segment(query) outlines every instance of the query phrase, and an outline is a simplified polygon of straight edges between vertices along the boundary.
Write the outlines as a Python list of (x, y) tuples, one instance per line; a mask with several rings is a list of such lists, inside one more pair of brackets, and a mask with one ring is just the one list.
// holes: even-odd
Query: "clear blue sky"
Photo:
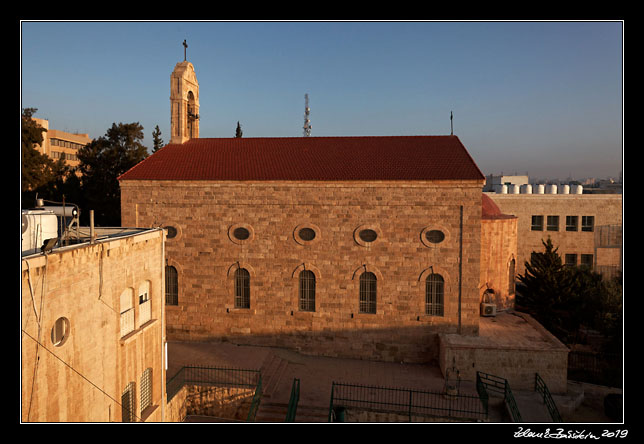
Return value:
[(177, 62), (183, 61), (183, 39), (188, 42), (187, 59), (194, 64), (200, 87), (200, 137), (233, 137), (238, 120), (246, 137), (301, 137), (304, 120), (304, 93), (309, 93), (313, 136), (406, 135), (450, 134), (450, 110), (454, 115), (454, 133), (458, 135), (484, 173), (525, 174), (546, 178), (617, 177), (622, 170), (623, 150), (623, 22), (331, 22), (21, 22), (21, 107), (37, 107), (36, 117), (49, 119), (51, 128), (75, 132), (87, 132), (93, 138), (102, 136), (113, 123), (140, 122), (144, 128), (146, 146), (151, 147), (151, 133), (157, 124), (166, 143), (170, 140), (170, 74)]

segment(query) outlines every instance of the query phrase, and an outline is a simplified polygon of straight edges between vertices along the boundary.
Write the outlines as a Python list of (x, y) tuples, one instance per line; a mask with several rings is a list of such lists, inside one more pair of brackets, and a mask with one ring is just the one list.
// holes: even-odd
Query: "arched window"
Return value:
[(302, 270), (299, 275), (299, 309), (302, 311), (315, 311), (315, 293), (316, 281), (315, 274), (309, 270)]
[(166, 305), (178, 305), (178, 274), (176, 268), (172, 266), (165, 266), (165, 281), (166, 301)]
[(509, 281), (508, 294), (515, 294), (515, 261), (513, 258), (510, 262), (509, 267)]
[(427, 315), (436, 316), (444, 316), (444, 280), (441, 275), (432, 273), (426, 279), (426, 309), (425, 311)]
[(374, 273), (364, 271), (360, 277), (360, 288), (359, 313), (365, 313), (376, 314), (377, 285), (377, 279)]
[(246, 269), (242, 268), (238, 268), (235, 272), (235, 308), (250, 308), (250, 273)]

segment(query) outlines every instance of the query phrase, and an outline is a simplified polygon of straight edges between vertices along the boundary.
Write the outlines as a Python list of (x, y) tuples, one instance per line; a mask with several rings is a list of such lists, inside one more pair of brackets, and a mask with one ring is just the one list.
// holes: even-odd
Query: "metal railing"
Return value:
[(257, 383), (255, 391), (252, 399), (250, 408), (247, 417), (246, 422), (254, 422), (261, 400), (263, 392), (262, 388), (262, 384), (261, 373), (258, 372), (259, 374)]
[(506, 379), (493, 375), (477, 371), (477, 390), (479, 390), (479, 397), (481, 392), (485, 393), (486, 399), (487, 402), (487, 390), (503, 393), (504, 401), (510, 413), (513, 422), (522, 422), (522, 418), (511, 389), (509, 383)]
[(186, 385), (226, 387), (238, 387), (255, 388), (254, 393), (247, 418), (247, 422), (254, 421), (261, 400), (262, 392), (262, 385), (261, 374), (259, 370), (254, 370), (220, 367), (194, 366), (184, 366), (166, 383), (167, 403)]
[(535, 392), (541, 393), (542, 397), (551, 417), (554, 422), (562, 422), (562, 419), (553, 398), (552, 397), (547, 386), (543, 380), (538, 373), (535, 373)]
[(623, 379), (622, 377), (623, 365), (621, 353), (603, 353), (574, 351), (570, 351), (568, 355), (568, 370), (567, 374), (568, 378), (572, 380), (614, 387), (622, 387)]
[(337, 413), (351, 408), (396, 414), (407, 417), (411, 423), (413, 417), (434, 417), (449, 418), (464, 421), (471, 421), (486, 420), (488, 416), (487, 400), (475, 395), (453, 395), (442, 392), (433, 392), (399, 388), (370, 386), (346, 384), (333, 382), (332, 386), (329, 416), (329, 422), (342, 421), (342, 416)]
[(237, 387), (256, 387), (260, 381), (261, 377), (259, 370), (254, 370), (220, 367), (194, 366), (183, 366), (166, 384), (167, 398), (169, 402), (184, 385), (214, 386)]
[(291, 393), (287, 410), (287, 414), (284, 422), (294, 422), (296, 417), (297, 409), (299, 401), (300, 389), (300, 380), (296, 378), (293, 381)]

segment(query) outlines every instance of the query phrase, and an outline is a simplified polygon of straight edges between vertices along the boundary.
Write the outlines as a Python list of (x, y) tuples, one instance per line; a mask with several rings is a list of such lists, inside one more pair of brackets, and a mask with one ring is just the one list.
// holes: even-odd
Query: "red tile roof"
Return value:
[(169, 144), (147, 158), (120, 176), (119, 180), (311, 180), (318, 181), (367, 180), (484, 180), (483, 175), (457, 136), (369, 136), (365, 137), (302, 137), (280, 138), (202, 138), (192, 139), (182, 144)]
[(502, 213), (502, 212), (496, 203), (488, 196), (484, 193), (482, 193), (482, 219), (486, 220), (503, 219), (513, 219), (517, 217), (515, 216)]

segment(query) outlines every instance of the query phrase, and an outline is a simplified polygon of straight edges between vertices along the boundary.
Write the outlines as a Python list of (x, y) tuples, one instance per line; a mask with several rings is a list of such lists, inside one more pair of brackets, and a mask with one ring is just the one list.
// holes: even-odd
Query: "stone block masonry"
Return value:
[[(438, 358), (437, 333), (477, 334), (479, 318), (479, 281), (481, 225), (481, 181), (348, 181), (336, 182), (264, 181), (260, 182), (123, 180), (121, 184), (122, 225), (174, 227), (177, 236), (168, 236), (166, 247), (167, 264), (178, 271), (178, 305), (165, 305), (168, 339), (173, 340), (225, 340), (247, 344), (286, 347), (310, 354), (389, 361), (428, 362)], [(444, 278), (443, 316), (426, 315), (426, 278), (433, 273)], [(360, 312), (360, 275), (366, 271), (377, 276), (375, 313)], [(300, 272), (311, 271), (315, 277), (314, 311), (300, 310)], [(250, 283), (250, 308), (239, 308), (235, 301), (235, 272), (239, 267), (248, 271)], [(438, 243), (427, 242), (426, 231), (440, 230), (445, 238)], [(363, 229), (373, 230), (377, 237), (373, 242), (364, 241), (358, 234)], [(303, 239), (300, 228), (312, 228), (314, 239)], [(235, 228), (247, 229), (247, 239), (235, 239)]]

